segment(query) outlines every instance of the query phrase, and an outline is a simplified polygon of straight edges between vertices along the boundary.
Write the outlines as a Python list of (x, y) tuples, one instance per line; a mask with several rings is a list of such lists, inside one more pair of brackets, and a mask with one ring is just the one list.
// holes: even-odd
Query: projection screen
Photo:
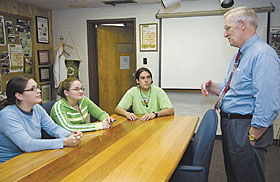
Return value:
[[(237, 48), (231, 47), (225, 37), (224, 39), (224, 20), (223, 16), (202, 16), (198, 17), (170, 18), (162, 19), (161, 50), (161, 80), (161, 87), (165, 89), (199, 89), (202, 82), (210, 79), (216, 82), (223, 82), (226, 75), (229, 64), (232, 58), (237, 51)], [(258, 35), (266, 41), (267, 31), (267, 13), (258, 13), (259, 20)]]

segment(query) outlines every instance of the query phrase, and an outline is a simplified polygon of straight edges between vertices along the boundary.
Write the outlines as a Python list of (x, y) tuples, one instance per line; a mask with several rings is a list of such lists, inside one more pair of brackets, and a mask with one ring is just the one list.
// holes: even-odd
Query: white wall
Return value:
[[(53, 28), (54, 48), (59, 44), (59, 36), (63, 35), (67, 44), (72, 45), (73, 44), (69, 36), (67, 37), (68, 32), (70, 32), (73, 38), (76, 47), (82, 60), (80, 67), (80, 77), (86, 90), (85, 95), (88, 95), (88, 86), (89, 82), (88, 77), (88, 67), (87, 32), (87, 27), (86, 20), (109, 19), (136, 18), (136, 25), (137, 67), (143, 67), (142, 61), (144, 57), (148, 58), (148, 64), (145, 66), (149, 67), (153, 74), (154, 85), (158, 85), (159, 63), (159, 52), (139, 52), (139, 24), (150, 23), (159, 23), (159, 20), (155, 18), (155, 15), (158, 11), (163, 12), (161, 4), (149, 4), (147, 5), (128, 5), (111, 7), (97, 8), (62, 10), (57, 10), (53, 11)], [(235, 6), (247, 6), (252, 8), (261, 7), (266, 7), (271, 6), (269, 2), (272, 2), (277, 9), (271, 15), (271, 26), (280, 26), (279, 18), (280, 18), (280, 0), (269, 0), (271, 1), (264, 0), (235, 0)], [(195, 1), (183, 2), (180, 8), (172, 12), (186, 12), (210, 10), (216, 10), (220, 9), (218, 0), (197, 0)], [(76, 52), (68, 50), (71, 54), (71, 58), (78, 58)]]

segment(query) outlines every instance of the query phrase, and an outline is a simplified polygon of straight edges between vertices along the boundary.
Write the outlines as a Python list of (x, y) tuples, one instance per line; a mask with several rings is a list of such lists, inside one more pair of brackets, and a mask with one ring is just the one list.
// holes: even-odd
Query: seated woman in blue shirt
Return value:
[[(16, 76), (9, 81), (6, 88), (7, 98), (0, 103), (0, 124), (0, 163), (4, 162), (24, 152), (30, 152), (51, 149), (57, 149), (62, 148), (65, 146), (77, 146), (79, 143), (82, 136), (81, 132), (75, 130), (71, 133), (57, 125), (53, 121), (43, 108), (38, 104), (42, 101), (41, 96), (41, 92), (36, 83), (33, 79), (25, 76)], [(41, 139), (41, 128), (45, 130), (50, 135), (58, 139)]]

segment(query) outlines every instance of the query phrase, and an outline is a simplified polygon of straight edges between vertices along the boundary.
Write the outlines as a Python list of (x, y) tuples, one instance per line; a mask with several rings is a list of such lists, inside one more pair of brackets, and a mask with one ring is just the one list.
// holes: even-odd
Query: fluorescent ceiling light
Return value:
[(124, 27), (126, 25), (123, 23), (118, 23), (116, 24), (100, 24), (103, 26), (115, 26)]

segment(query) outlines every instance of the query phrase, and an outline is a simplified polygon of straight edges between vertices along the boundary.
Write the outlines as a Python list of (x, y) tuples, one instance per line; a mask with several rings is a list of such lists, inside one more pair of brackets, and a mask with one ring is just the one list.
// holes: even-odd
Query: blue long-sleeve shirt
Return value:
[[(257, 128), (264, 127), (268, 127), (272, 125), (278, 114), (280, 102), (280, 61), (277, 54), (273, 48), (255, 34), (249, 39), (248, 39), (240, 49), (242, 53), (240, 62), (238, 67), (234, 73), (230, 84), (230, 88), (223, 98), (221, 109), (227, 113), (236, 113), (244, 115), (249, 114), (253, 114), (251, 125)], [(228, 75), (224, 83), (220, 83), (219, 86), (222, 94), (234, 65), (236, 55), (235, 55), (228, 70)]]
[[(63, 148), (64, 138), (70, 135), (70, 132), (62, 128), (55, 123), (41, 106), (37, 104), (33, 108), (32, 112), (28, 113), (21, 110), (15, 105), (10, 105), (6, 107), (0, 111), (0, 163), (8, 160), (24, 152), (30, 152), (51, 149), (56, 149)], [(41, 139), (41, 128), (45, 130), (49, 134), (59, 139)]]

